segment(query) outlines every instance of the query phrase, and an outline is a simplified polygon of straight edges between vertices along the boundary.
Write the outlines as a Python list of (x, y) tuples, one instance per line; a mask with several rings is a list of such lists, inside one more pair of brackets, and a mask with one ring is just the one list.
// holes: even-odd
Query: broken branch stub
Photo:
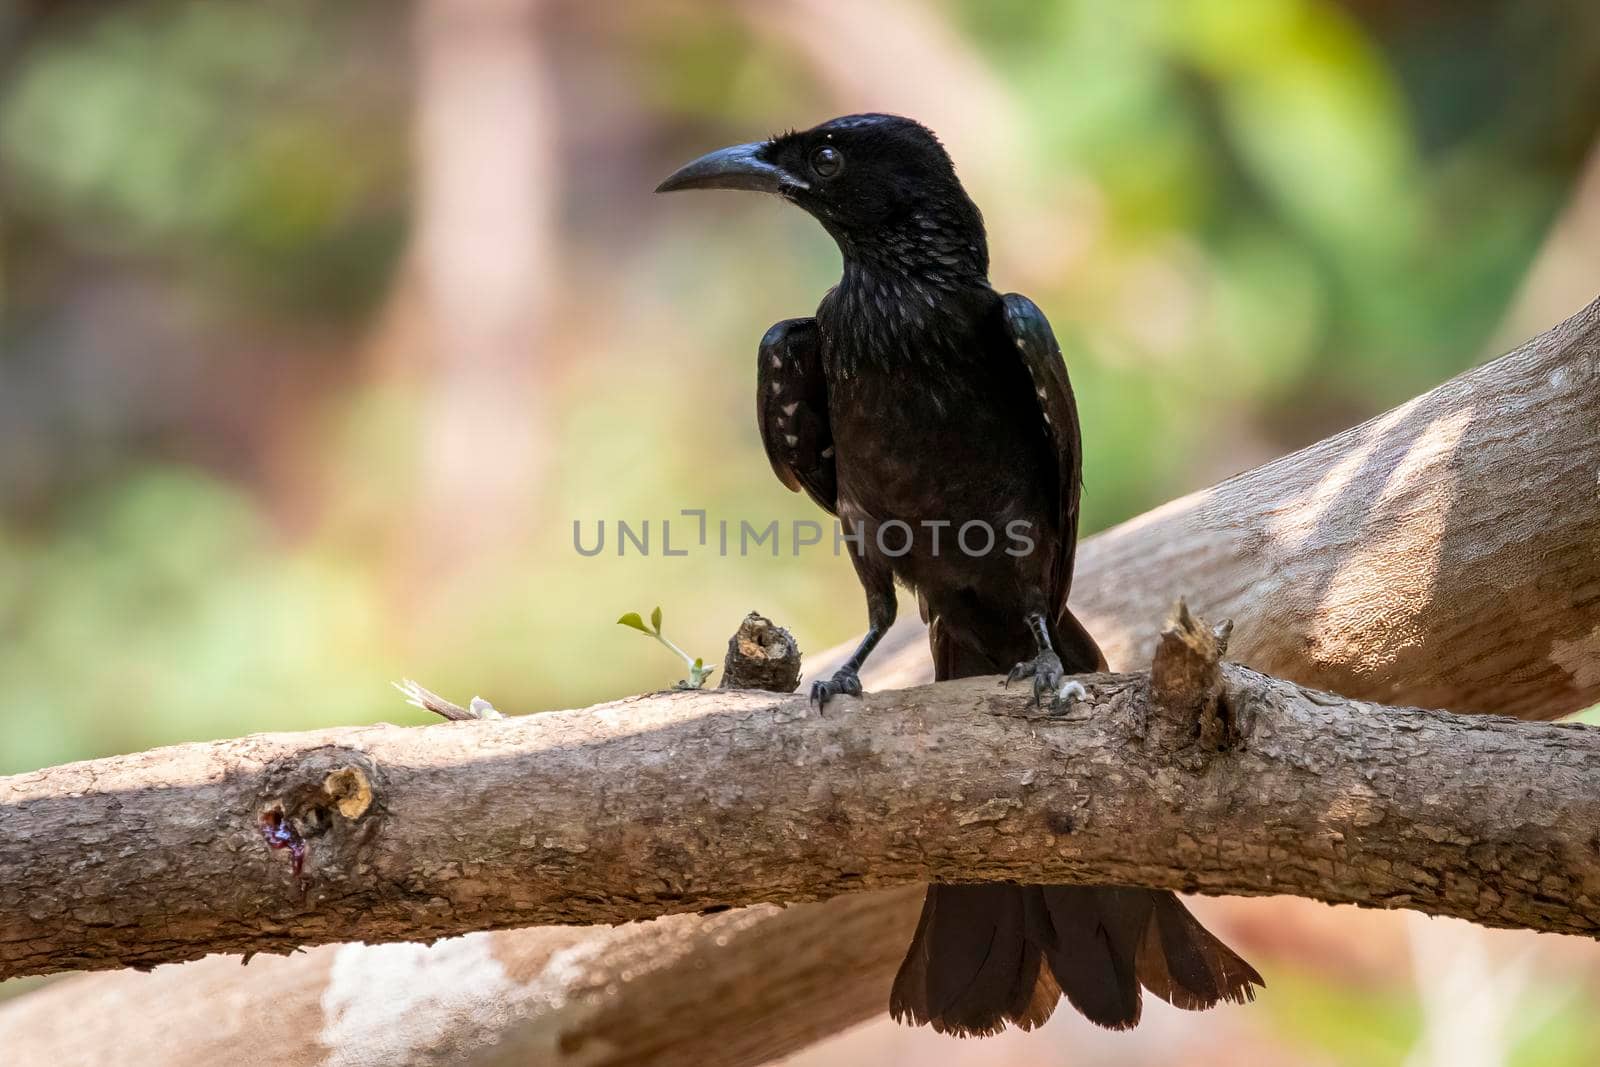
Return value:
[(1192, 749), (1203, 756), (1229, 748), (1240, 740), (1243, 732), (1230, 707), (1221, 667), (1233, 625), (1228, 619), (1213, 628), (1191, 612), (1182, 597), (1177, 602), (1160, 634), (1151, 665), (1147, 736), (1160, 745), (1176, 749)]
[(750, 612), (729, 641), (720, 687), (728, 689), (755, 689), (786, 693), (793, 692), (798, 687), (801, 670), (801, 653), (797, 643), (789, 631), (756, 612)]

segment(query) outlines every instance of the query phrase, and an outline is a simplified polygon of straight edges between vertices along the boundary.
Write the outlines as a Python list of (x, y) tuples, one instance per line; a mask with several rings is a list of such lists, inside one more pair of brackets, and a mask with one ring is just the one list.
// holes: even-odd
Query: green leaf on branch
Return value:
[(689, 673), (688, 678), (677, 682), (676, 687), (682, 689), (701, 689), (716, 667), (706, 667), (702, 658), (691, 657), (661, 633), (662, 611), (658, 605), (651, 613), (648, 627), (639, 613), (631, 612), (622, 615), (617, 621), (619, 625), (626, 626), (652, 637), (684, 661)]

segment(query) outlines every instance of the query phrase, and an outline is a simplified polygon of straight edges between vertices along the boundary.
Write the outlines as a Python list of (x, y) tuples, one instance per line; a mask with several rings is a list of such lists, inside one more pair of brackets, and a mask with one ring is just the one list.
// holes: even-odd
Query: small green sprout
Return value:
[(702, 658), (691, 657), (661, 633), (662, 609), (658, 606), (652, 611), (648, 627), (638, 612), (626, 613), (617, 620), (618, 624), (629, 627), (654, 638), (682, 659), (688, 668), (689, 674), (688, 678), (677, 683), (679, 689), (701, 689), (709, 676), (716, 669), (715, 665), (705, 666)]

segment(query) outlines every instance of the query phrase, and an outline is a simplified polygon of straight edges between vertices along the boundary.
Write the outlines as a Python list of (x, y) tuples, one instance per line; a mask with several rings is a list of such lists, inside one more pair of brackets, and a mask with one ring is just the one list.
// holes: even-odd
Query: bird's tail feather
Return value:
[[(1124, 887), (989, 884), (929, 886), (915, 936), (893, 984), (890, 1012), (898, 1020), (961, 1036), (996, 1034), (1010, 1024), (1029, 1031), (1049, 1018), (1061, 995), (1092, 1022), (1111, 1029), (1130, 1029), (1140, 1020), (1142, 987), (1177, 1007), (1194, 1011), (1253, 999), (1255, 986), (1265, 986), (1257, 971), (1198, 923), (1173, 892)], [(951, 638), (935, 618), (929, 631), (937, 679), (993, 673), (1011, 666)], [(1104, 660), (1088, 632), (1064, 609), (1051, 636), (1069, 671), (1104, 669)]]
[(890, 1010), (895, 1019), (963, 1037), (998, 1033), (1009, 1024), (1028, 1031), (1048, 1020), (1061, 994), (1090, 1021), (1110, 1029), (1129, 1029), (1140, 1021), (1142, 987), (1181, 1009), (1203, 1010), (1224, 1002), (1246, 1003), (1264, 982), (1252, 967), (1199, 924), (1172, 892), (1134, 888), (991, 884), (929, 886), (915, 937), (893, 985)]

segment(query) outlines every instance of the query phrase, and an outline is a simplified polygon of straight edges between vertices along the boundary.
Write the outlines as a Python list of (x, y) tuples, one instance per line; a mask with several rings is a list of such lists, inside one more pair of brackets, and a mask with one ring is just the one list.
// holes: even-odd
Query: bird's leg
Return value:
[(1035, 708), (1040, 706), (1044, 697), (1048, 693), (1051, 712), (1060, 712), (1066, 700), (1082, 698), (1087, 693), (1077, 680), (1064, 679), (1064, 670), (1062, 662), (1052, 646), (1046, 621), (1042, 612), (1034, 611), (1027, 616), (1027, 622), (1036, 640), (1038, 653), (1034, 659), (1018, 663), (1009, 673), (1003, 684), (1008, 685), (1023, 678), (1033, 678), (1033, 696)]
[(884, 588), (869, 587), (867, 591), (869, 626), (865, 636), (844, 664), (828, 680), (818, 680), (812, 683), (810, 697), (812, 705), (821, 711), (832, 697), (842, 694), (860, 697), (862, 690), (859, 673), (867, 658), (896, 619), (897, 603), (891, 580)]

